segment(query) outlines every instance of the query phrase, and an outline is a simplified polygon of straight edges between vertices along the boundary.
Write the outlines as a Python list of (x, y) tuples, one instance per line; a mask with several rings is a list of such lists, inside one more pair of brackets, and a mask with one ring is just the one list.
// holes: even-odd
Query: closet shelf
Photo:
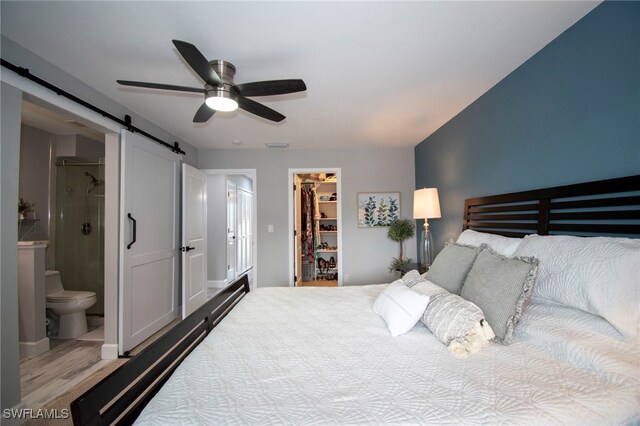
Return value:
[(337, 249), (330, 250), (328, 249), (321, 249), (323, 250), (318, 250), (315, 252), (320, 253), (337, 253)]
[(330, 220), (337, 220), (337, 218), (335, 217), (329, 217), (325, 218), (318, 218), (314, 219), (317, 221)]

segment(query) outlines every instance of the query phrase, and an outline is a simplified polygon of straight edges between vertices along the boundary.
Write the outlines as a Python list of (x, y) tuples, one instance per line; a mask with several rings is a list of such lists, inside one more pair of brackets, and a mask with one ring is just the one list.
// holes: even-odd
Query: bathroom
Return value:
[[(18, 249), (19, 253), (20, 319), (20, 334), (21, 371), (33, 376), (34, 360), (46, 354), (46, 363), (52, 363), (57, 349), (62, 356), (78, 348), (87, 353), (87, 347), (95, 345), (99, 361), (99, 348), (103, 341), (104, 301), (104, 134), (83, 125), (69, 116), (23, 100), (20, 153)], [(48, 344), (30, 345), (22, 340), (28, 329), (36, 329), (47, 337), (33, 340)], [(44, 288), (44, 291), (23, 292), (24, 281), (32, 280), (31, 289)], [(73, 317), (59, 307), (62, 302), (67, 310), (78, 310), (79, 305), (82, 313), (74, 312)], [(23, 273), (27, 258), (32, 260), (33, 265), (26, 268), (31, 275)], [(23, 294), (33, 294), (36, 301), (31, 300)], [(38, 249), (42, 250), (41, 254), (27, 254)], [(40, 361), (37, 368), (48, 368)], [(75, 308), (68, 309), (71, 298)], [(86, 365), (86, 360), (74, 364)], [(46, 326), (39, 323), (42, 319)]]

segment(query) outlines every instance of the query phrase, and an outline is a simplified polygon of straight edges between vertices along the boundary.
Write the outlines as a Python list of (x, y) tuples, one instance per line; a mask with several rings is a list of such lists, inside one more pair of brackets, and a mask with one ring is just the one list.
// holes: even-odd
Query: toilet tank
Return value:
[(46, 270), (45, 273), (45, 287), (46, 295), (57, 292), (63, 291), (64, 289), (61, 282), (60, 271)]

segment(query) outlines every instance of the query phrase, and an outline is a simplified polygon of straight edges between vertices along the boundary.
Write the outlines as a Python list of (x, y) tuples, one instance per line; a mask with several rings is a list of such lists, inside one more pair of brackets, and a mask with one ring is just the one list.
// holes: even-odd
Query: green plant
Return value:
[(24, 201), (20, 196), (18, 204), (18, 212), (22, 217), (26, 217), (27, 216), (32, 212), (35, 205), (26, 201)]
[(398, 258), (394, 258), (389, 268), (390, 271), (399, 270), (405, 264), (411, 262), (411, 259), (404, 259), (404, 241), (415, 236), (415, 223), (411, 220), (406, 218), (402, 218), (393, 221), (390, 226), (387, 234), (390, 239), (399, 243), (400, 247), (400, 254)]

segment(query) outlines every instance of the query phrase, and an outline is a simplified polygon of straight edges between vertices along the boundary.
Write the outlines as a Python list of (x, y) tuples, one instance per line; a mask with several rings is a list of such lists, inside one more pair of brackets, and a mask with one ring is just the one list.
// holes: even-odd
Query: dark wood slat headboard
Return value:
[(631, 236), (640, 235), (640, 175), (626, 177), (505, 194), (467, 199), (464, 207), (463, 228), (513, 237), (522, 237), (528, 234), (536, 233), (540, 235), (567, 234), (587, 236), (592, 235), (620, 235)]

